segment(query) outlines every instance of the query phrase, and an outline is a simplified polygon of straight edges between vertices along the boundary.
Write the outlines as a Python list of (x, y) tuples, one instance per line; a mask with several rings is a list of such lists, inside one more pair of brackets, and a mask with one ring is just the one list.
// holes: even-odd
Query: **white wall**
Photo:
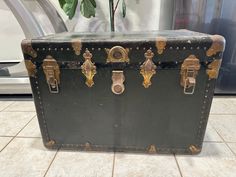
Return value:
[(19, 61), (22, 60), (23, 57), (21, 53), (21, 50), (20, 45), (23, 38), (24, 40), (24, 34), (20, 26), (14, 16), (2, 0), (0, 2), (0, 62), (5, 61), (11, 61), (15, 60)]

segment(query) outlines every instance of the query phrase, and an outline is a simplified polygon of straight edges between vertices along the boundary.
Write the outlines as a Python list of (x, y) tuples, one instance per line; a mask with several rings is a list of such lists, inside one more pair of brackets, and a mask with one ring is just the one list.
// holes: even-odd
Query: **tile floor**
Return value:
[(43, 147), (35, 110), (34, 105), (32, 101), (0, 101), (0, 177), (68, 177), (160, 177), (236, 177), (236, 97), (215, 97), (213, 103), (210, 117), (207, 129), (202, 152), (198, 155), (193, 156), (175, 155), (151, 155), (120, 153), (106, 153), (62, 151), (53, 151), (47, 150)]

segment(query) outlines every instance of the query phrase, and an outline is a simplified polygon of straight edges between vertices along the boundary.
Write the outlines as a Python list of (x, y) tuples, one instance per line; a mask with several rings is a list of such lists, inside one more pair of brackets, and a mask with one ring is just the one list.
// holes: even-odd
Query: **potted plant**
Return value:
[[(80, 5), (80, 12), (84, 17), (88, 18), (95, 17), (96, 11), (96, 0), (81, 0)], [(121, 6), (122, 4), (122, 13), (123, 19), (126, 15), (126, 5), (125, 0), (118, 0), (115, 3), (114, 0), (109, 0), (110, 21), (110, 23), (111, 31), (115, 31), (115, 26), (114, 24), (115, 20), (114, 16), (119, 5), (121, 1), (122, 1)], [(76, 9), (78, 4), (78, 0), (59, 0), (60, 5), (63, 10), (69, 18), (70, 19), (72, 19), (76, 12)]]

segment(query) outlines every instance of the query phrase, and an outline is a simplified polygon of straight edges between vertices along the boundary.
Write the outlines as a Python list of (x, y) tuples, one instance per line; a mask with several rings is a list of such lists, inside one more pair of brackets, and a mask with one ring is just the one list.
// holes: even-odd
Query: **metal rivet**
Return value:
[(91, 49), (94, 50), (94, 48)]
[(70, 50), (68, 47), (67, 50)]
[(48, 48), (49, 52), (51, 49), (52, 48)]
[(45, 48), (41, 49), (44, 50), (45, 50)]
[(201, 48), (198, 46), (197, 49), (198, 50)]
[(61, 51), (63, 51), (63, 48), (61, 48)]
[(193, 48), (194, 47), (189, 48), (192, 50)]
[(144, 46), (143, 50), (147, 49), (145, 48)]
[(179, 50), (179, 47), (176, 47), (177, 50)]
[(187, 47), (183, 47), (183, 50), (187, 49), (185, 48)]
[(38, 48), (35, 50), (39, 51), (39, 48)]
[(54, 48), (55, 52), (57, 49), (58, 48)]
[(137, 50), (139, 50), (139, 47), (136, 47)]
[(99, 52), (101, 49), (102, 48), (98, 48)]
[(173, 48), (174, 47), (170, 47), (171, 51)]

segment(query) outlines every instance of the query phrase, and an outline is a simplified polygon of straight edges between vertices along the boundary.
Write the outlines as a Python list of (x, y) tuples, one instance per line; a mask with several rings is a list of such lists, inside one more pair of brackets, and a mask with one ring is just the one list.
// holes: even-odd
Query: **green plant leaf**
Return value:
[(95, 15), (96, 11), (95, 13), (96, 4), (95, 0), (82, 0), (80, 6), (80, 10), (82, 15), (87, 18), (91, 18), (92, 16), (95, 17)]
[(122, 15), (124, 19), (126, 15), (126, 5), (125, 0), (123, 0), (122, 3)]
[(66, 14), (69, 18), (70, 19), (72, 19), (75, 14), (78, 2), (78, 0), (59, 0), (59, 3), (61, 7)]
[(63, 7), (66, 2), (65, 0), (58, 0), (61, 8), (63, 8)]

